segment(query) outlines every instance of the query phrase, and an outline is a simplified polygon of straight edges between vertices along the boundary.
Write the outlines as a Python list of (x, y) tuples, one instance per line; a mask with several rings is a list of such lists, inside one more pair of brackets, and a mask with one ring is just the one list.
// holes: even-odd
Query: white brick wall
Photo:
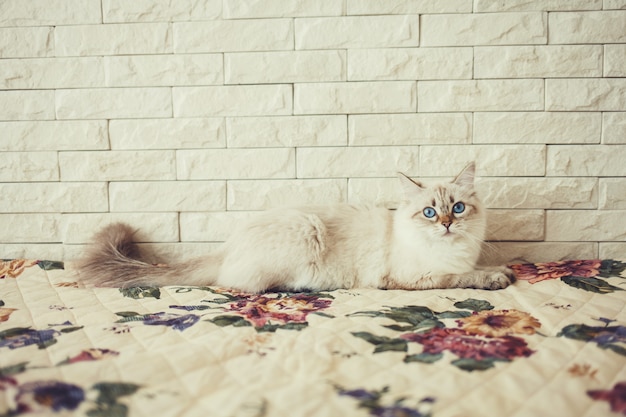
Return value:
[(501, 262), (519, 258), (537, 261), (576, 257), (626, 257), (626, 2), (622, 0), (206, 0), (2, 0), (0, 6), (0, 257), (75, 258), (94, 230), (111, 221), (124, 220), (137, 226), (142, 247), (167, 258), (189, 257), (214, 248), (235, 225), (258, 210), (285, 204), (364, 203), (394, 206), (398, 199), (395, 171), (423, 177), (450, 177), (471, 159), (478, 161), (478, 189), (491, 211), (484, 261)]

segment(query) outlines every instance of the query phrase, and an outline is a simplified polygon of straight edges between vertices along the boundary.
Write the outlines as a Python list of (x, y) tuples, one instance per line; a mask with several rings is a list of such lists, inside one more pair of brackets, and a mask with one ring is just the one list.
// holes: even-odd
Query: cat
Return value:
[(404, 201), (394, 210), (378, 207), (361, 207), (345, 204), (310, 206), (269, 210), (261, 213), (237, 229), (218, 250), (198, 259), (171, 265), (146, 263), (138, 260), (138, 250), (132, 239), (135, 232), (129, 225), (121, 223), (111, 224), (95, 235), (93, 244), (78, 267), (83, 280), (94, 285), (118, 287), (180, 285), (206, 286), (213, 285), (253, 293), (277, 289), (288, 291), (318, 291), (345, 288), (370, 288), (416, 290), (446, 288), (502, 289), (515, 281), (512, 271), (506, 267), (476, 268), (486, 227), (485, 210), (474, 190), (475, 163), (471, 163), (450, 182), (427, 186), (399, 173), (398, 177), (404, 194)]

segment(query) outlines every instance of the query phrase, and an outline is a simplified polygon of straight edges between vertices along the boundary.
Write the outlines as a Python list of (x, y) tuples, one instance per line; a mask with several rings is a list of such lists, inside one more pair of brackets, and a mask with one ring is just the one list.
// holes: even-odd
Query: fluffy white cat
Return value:
[(132, 240), (134, 231), (130, 226), (120, 223), (109, 225), (95, 236), (94, 243), (79, 266), (82, 279), (95, 285), (116, 287), (182, 285), (212, 285), (237, 289), (248, 292), (260, 292), (275, 288), (292, 291), (309, 290), (317, 291), (344, 288), (418, 289), (455, 288), (502, 289), (515, 281), (512, 272), (506, 267), (479, 269), (475, 265), (480, 253), (486, 225), (485, 210), (474, 190), (475, 165), (471, 163), (452, 182), (426, 185), (399, 174), (405, 201), (395, 210), (339, 204), (277, 209), (263, 212), (238, 228), (219, 250), (197, 259), (170, 265), (154, 265), (137, 260), (138, 251)]

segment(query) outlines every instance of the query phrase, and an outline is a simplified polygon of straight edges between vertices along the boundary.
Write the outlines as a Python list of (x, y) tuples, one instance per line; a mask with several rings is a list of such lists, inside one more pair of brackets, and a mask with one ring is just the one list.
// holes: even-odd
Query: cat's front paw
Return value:
[(486, 275), (483, 289), (496, 290), (505, 288), (516, 281), (515, 276), (513, 270), (507, 267), (495, 267), (497, 268), (492, 268), (486, 271)]

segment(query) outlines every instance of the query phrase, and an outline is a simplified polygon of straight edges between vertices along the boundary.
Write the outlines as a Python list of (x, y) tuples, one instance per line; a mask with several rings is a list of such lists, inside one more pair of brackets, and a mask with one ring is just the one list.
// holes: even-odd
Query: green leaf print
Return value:
[(565, 283), (573, 287), (600, 294), (604, 294), (611, 293), (617, 291), (623, 291), (623, 289), (612, 285), (602, 279), (594, 278), (590, 278), (574, 276), (567, 277), (562, 277), (561, 280)]

